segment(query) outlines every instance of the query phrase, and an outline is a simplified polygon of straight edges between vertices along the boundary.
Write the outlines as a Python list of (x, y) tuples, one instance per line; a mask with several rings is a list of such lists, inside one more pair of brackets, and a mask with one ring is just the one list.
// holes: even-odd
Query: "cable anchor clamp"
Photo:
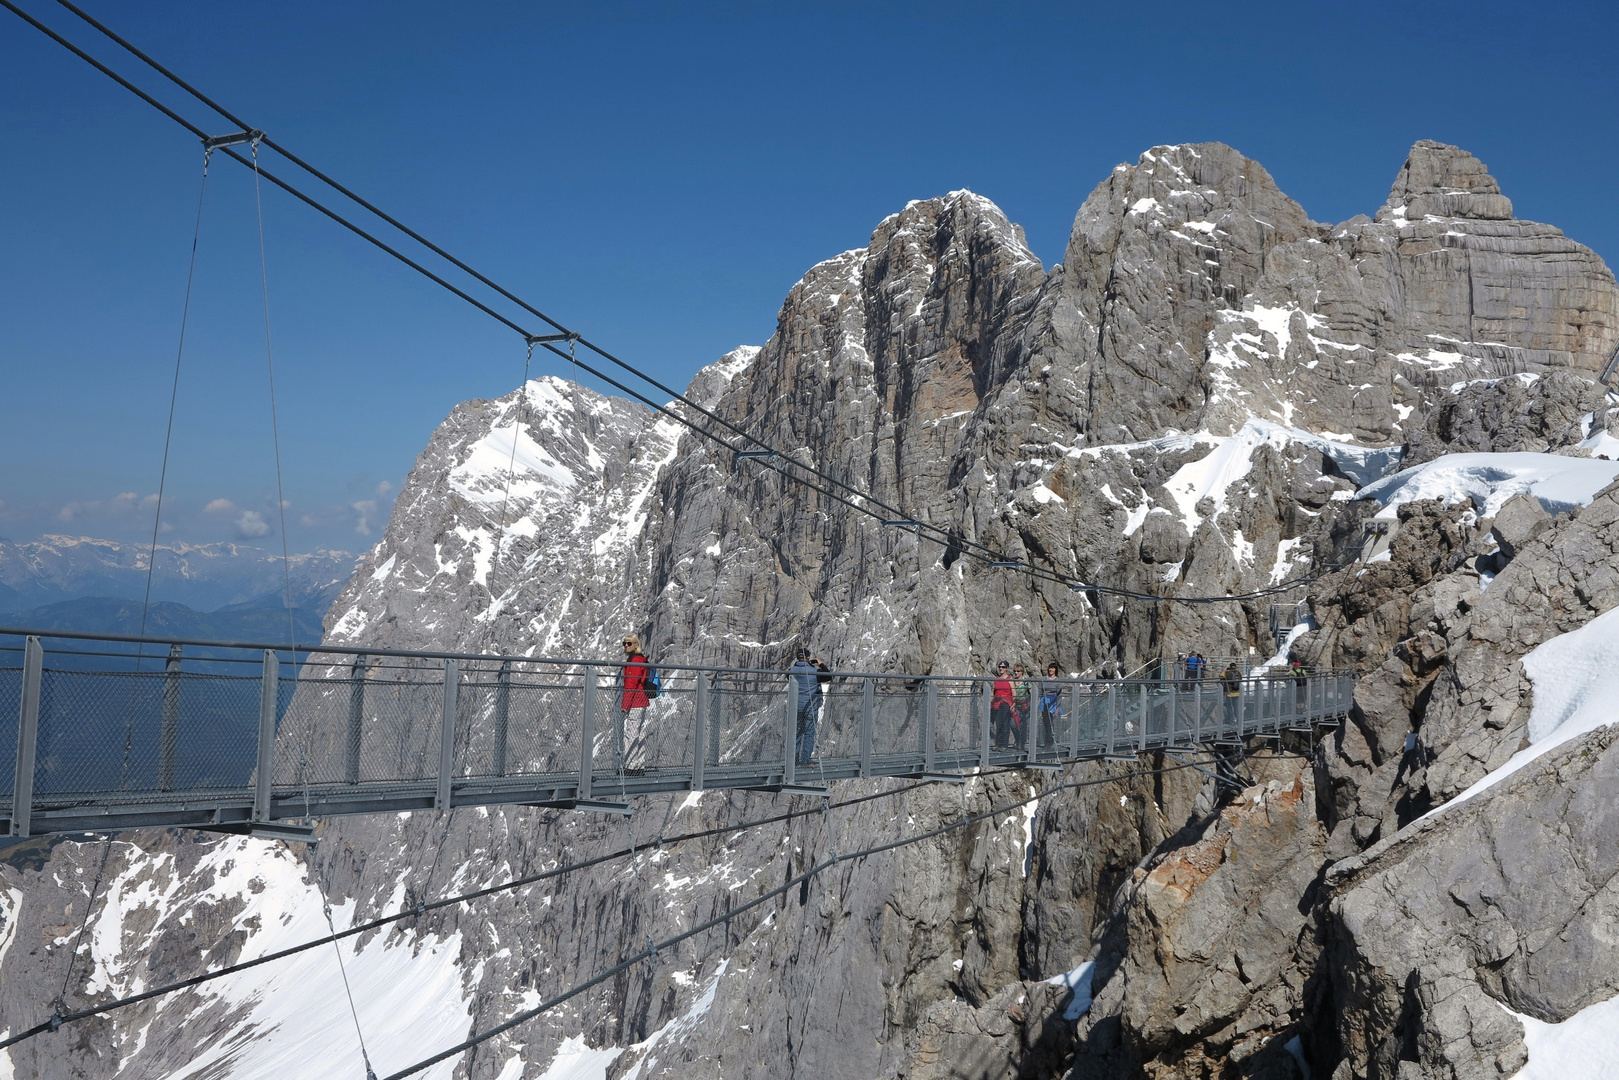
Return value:
[(572, 342), (580, 340), (580, 335), (572, 332), (563, 332), (551, 334), (529, 334), (525, 335), (527, 343), (531, 346), (541, 344), (564, 341)]
[(237, 145), (250, 142), (255, 144), (264, 138), (264, 132), (254, 129), (245, 130), (225, 135), (212, 137), (204, 136), (201, 140), (204, 149), (210, 151), (219, 148)]

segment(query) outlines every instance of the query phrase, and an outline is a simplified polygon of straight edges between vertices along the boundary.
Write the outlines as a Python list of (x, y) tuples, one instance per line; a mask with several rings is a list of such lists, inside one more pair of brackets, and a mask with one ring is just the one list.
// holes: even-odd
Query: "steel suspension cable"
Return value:
[[(1225, 603), (1264, 599), (1291, 591), (1318, 578), (1336, 565), (1249, 593), (1214, 596), (1165, 596), (1091, 582), (1027, 564), (980, 542), (913, 518), (857, 487), (792, 458), (672, 390), (576, 334), (564, 330), (556, 336), (575, 340), (618, 366), (671, 395), (673, 399), (733, 430), (741, 437), (785, 463), (853, 494), (846, 499), (768, 459), (760, 462), (783, 476), (879, 521), (887, 520), (872, 507), (914, 523), (918, 536), (927, 531), (930, 539), (973, 559), (1071, 589), (1154, 603)], [(505, 326), (563, 359), (569, 357), (542, 335), (538, 336), (261, 166), (257, 171), (267, 180)], [(422, 244), (560, 331), (561, 325), (442, 250), (262, 136), (265, 143)], [(205, 132), (25, 12), (11, 0), (0, 0), (1, 4), (200, 138), (207, 139)], [(740, 449), (725, 438), (618, 381), (592, 365), (574, 359), (576, 366), (653, 409), (736, 454)], [(236, 124), (241, 121), (71, 4), (65, 5), (145, 62)], [(226, 146), (221, 151), (248, 168), (255, 165)]]
[[(64, 1014), (0, 1040), (0, 1051), (68, 1023), (72, 1023), (205, 984), (228, 975), (267, 964), (428, 913), (562, 877), (663, 846), (736, 833), (824, 813), (827, 808), (837, 809), (890, 798), (932, 786), (933, 782), (924, 781), (848, 799), (826, 802), (814, 809), (792, 810), (749, 821), (669, 836), (660, 835), (653, 840), (505, 882), (415, 905), (396, 913), (380, 916), (325, 936), (111, 1001)], [(1064, 788), (1082, 788), (1140, 776), (1158, 775), (1195, 767), (1190, 763), (1092, 780), (1068, 783)], [(1018, 767), (998, 767), (978, 775), (991, 776), (1021, 771)]]
[(782, 884), (701, 924), (650, 945), (613, 966), (545, 1001), (432, 1056), (385, 1076), (381, 1080), (401, 1080), (472, 1049), (505, 1032), (517, 1027), (648, 960), (656, 957), (657, 953), (729, 922), (745, 912), (786, 894), (841, 863), (885, 853), (941, 836), (1041, 800), (1066, 790), (1175, 771), (1189, 766), (1181, 765), (1146, 771), (1136, 771), (1116, 777), (1057, 785), (1023, 799), (968, 816), (935, 829), (841, 855), (836, 853)]

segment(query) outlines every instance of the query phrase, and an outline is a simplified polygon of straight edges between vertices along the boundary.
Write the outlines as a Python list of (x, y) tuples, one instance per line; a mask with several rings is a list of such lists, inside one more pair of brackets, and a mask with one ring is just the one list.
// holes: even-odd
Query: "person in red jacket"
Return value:
[(638, 637), (633, 634), (626, 634), (622, 643), (626, 658), (625, 665), (621, 670), (621, 693), (615, 733), (615, 753), (618, 764), (622, 767), (627, 765), (625, 758), (625, 735), (629, 714), (632, 709), (645, 709), (649, 704), (647, 686), (650, 664), (643, 652)]
[(1006, 749), (1010, 747), (1014, 730), (1014, 690), (1007, 661), (1001, 661), (997, 666), (996, 677), (992, 685), (991, 708), (991, 724), (995, 749)]

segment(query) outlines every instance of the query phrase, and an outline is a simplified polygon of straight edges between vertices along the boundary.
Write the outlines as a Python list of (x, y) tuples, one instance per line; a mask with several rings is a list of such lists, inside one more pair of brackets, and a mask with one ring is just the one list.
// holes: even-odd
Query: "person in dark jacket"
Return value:
[(812, 765), (818, 719), (823, 701), (823, 687), (831, 681), (827, 665), (821, 660), (812, 656), (809, 649), (799, 649), (794, 663), (789, 670), (797, 685), (797, 707), (795, 759), (798, 766)]
[(1054, 747), (1059, 734), (1059, 720), (1064, 714), (1062, 700), (1064, 687), (1060, 681), (1060, 669), (1057, 661), (1051, 661), (1046, 667), (1045, 677), (1040, 686), (1040, 747)]
[(1227, 665), (1221, 676), (1221, 683), (1225, 699), (1225, 722), (1229, 725), (1237, 725), (1240, 712), (1242, 674), (1234, 660)]

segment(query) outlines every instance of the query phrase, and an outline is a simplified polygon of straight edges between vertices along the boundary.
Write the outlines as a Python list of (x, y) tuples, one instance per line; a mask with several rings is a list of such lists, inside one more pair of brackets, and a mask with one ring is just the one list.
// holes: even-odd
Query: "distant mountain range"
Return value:
[[(105, 604), (121, 600), (136, 600), (136, 613), (146, 589), (148, 546), (93, 538), (49, 535), (19, 544), (0, 537), (0, 621), (17, 624), (17, 613), (51, 610), (63, 615), (70, 611), (110, 613)], [(180, 544), (157, 546), (151, 594), (154, 602), (183, 606), (193, 613), (229, 614), (226, 608), (283, 610), (284, 571), (280, 555), (256, 547), (224, 542), (198, 545)], [(290, 557), (291, 600), (296, 609), (324, 612), (351, 575), (357, 558), (353, 553), (323, 549)], [(64, 603), (96, 597), (99, 606), (64, 608)]]

